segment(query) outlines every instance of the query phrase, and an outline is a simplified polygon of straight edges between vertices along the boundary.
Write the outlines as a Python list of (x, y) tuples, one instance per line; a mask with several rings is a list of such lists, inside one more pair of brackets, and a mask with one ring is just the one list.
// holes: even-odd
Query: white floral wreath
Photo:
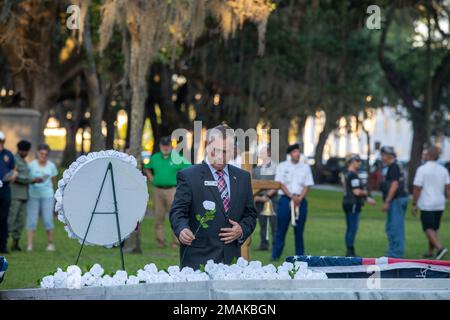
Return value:
[[(64, 228), (68, 234), (69, 238), (76, 239), (82, 244), (83, 239), (75, 234), (71, 228), (69, 223), (67, 222), (63, 208), (64, 191), (65, 187), (80, 168), (91, 161), (100, 158), (114, 158), (130, 164), (135, 167), (137, 166), (137, 162), (134, 156), (130, 155), (114, 150), (108, 150), (106, 151), (92, 152), (86, 155), (83, 155), (77, 158), (63, 173), (62, 179), (58, 180), (58, 187), (54, 195), (55, 201), (55, 210), (58, 214), (58, 220), (64, 224), (65, 224)], [(84, 245), (93, 245), (86, 241)], [(107, 248), (111, 248), (113, 246), (108, 244)], [(118, 241), (114, 246), (119, 245)]]

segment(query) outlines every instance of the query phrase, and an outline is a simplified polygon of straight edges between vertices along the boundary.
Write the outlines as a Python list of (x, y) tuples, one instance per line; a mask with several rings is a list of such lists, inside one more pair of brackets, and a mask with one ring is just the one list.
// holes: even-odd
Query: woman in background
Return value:
[(360, 178), (359, 179), (358, 172), (362, 163), (361, 159), (358, 155), (352, 154), (347, 157), (346, 165), (347, 163), (347, 170), (344, 175), (344, 194), (342, 206), (346, 216), (346, 223), (347, 227), (345, 237), (345, 241), (347, 249), (346, 256), (352, 257), (356, 256), (354, 245), (355, 238), (358, 230), (360, 215), (363, 205), (365, 201), (372, 205), (376, 204), (374, 199), (368, 197), (368, 192), (365, 190)]
[(47, 235), (48, 240), (47, 251), (55, 251), (55, 248), (53, 238), (53, 232), (54, 226), (53, 222), (54, 206), (54, 184), (56, 183), (57, 169), (54, 163), (47, 159), (51, 148), (46, 144), (42, 144), (38, 146), (37, 159), (32, 161), (29, 165), (30, 172), (32, 179), (37, 178), (42, 178), (43, 182), (30, 185), (29, 190), (29, 199), (27, 205), (27, 226), (28, 234), (27, 251), (33, 251), (33, 239), (38, 221), (39, 212), (41, 213), (43, 222)]

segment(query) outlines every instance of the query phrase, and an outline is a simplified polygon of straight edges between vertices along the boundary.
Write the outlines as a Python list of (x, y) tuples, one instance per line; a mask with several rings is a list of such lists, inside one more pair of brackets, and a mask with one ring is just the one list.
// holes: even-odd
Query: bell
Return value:
[(260, 214), (263, 216), (267, 216), (268, 217), (273, 216), (277, 215), (276, 214), (273, 208), (272, 201), (271, 202), (270, 200), (265, 202), (262, 210)]

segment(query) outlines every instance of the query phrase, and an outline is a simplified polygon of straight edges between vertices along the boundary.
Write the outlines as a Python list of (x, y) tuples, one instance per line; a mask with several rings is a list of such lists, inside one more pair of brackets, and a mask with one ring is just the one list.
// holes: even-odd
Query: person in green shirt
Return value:
[(21, 251), (21, 247), (19, 245), (21, 234), (24, 227), (27, 213), (28, 189), (30, 184), (43, 182), (42, 177), (32, 178), (30, 172), (26, 159), (31, 148), (31, 143), (25, 140), (21, 140), (17, 145), (18, 150), (14, 157), (16, 166), (15, 169), (18, 173), (14, 183), (11, 184), (11, 204), (8, 217), (8, 227), (13, 241), (11, 248), (12, 251)]
[[(153, 185), (153, 207), (155, 218), (155, 231), (157, 244), (160, 249), (166, 247), (164, 236), (164, 224), (165, 218), (171, 207), (175, 193), (177, 182), (177, 173), (191, 165), (191, 163), (178, 153), (172, 149), (170, 137), (161, 137), (159, 146), (161, 151), (152, 155), (149, 163), (144, 166), (146, 174), (149, 180)], [(177, 248), (179, 244), (175, 235), (173, 235), (172, 247)]]

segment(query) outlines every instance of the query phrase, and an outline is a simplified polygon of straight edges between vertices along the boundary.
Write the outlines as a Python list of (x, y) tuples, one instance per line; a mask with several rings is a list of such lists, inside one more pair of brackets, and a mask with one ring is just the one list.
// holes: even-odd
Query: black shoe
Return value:
[(0, 249), (0, 254), (10, 254), (10, 251), (6, 249)]
[(434, 254), (433, 253), (429, 253), (427, 252), (423, 254), (423, 258), (428, 259), (429, 258), (433, 258), (434, 256)]
[(21, 247), (18, 245), (16, 246), (11, 248), (11, 251), (18, 251), (18, 252), (22, 251)]
[(261, 251), (267, 251), (269, 250), (269, 246), (265, 245), (260, 245), (258, 249), (256, 250)]
[(13, 239), (13, 242), (11, 246), (11, 251), (22, 251), (21, 247), (19, 245), (19, 240)]
[(435, 258), (436, 260), (440, 260), (448, 253), (448, 249), (446, 248), (442, 248), (442, 249), (438, 251)]
[(347, 248), (346, 258), (347, 257), (356, 257), (355, 251), (353, 247), (351, 247)]

